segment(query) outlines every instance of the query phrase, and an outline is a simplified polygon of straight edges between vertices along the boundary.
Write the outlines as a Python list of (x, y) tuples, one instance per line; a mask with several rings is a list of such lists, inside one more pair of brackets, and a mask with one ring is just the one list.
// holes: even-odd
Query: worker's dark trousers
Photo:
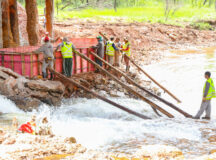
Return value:
[(101, 66), (102, 68), (102, 61), (96, 58), (96, 60), (95, 60), (97, 64)]
[(65, 76), (70, 77), (72, 74), (73, 63), (73, 59), (71, 58), (64, 58), (63, 61), (63, 71)]

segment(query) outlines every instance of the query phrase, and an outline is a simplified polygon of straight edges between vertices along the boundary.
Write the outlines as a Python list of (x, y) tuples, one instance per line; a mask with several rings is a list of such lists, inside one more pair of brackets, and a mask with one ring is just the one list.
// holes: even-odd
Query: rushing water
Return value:
[[(45, 116), (50, 120), (53, 130), (56, 135), (67, 136), (75, 136), (79, 143), (89, 148), (100, 149), (107, 151), (118, 152), (132, 153), (145, 144), (165, 144), (178, 147), (188, 157), (192, 157), (207, 154), (211, 149), (215, 149), (216, 145), (209, 143), (202, 131), (208, 131), (213, 135), (216, 121), (216, 108), (215, 110), (216, 101), (213, 99), (212, 108), (212, 118), (211, 122), (194, 120), (185, 118), (181, 115), (163, 104), (156, 102), (171, 113), (175, 115), (176, 119), (169, 119), (165, 117), (159, 118), (155, 115), (150, 106), (143, 102), (143, 101), (125, 98), (110, 98), (113, 100), (136, 111), (153, 118), (153, 120), (142, 120), (126, 113), (98, 99), (71, 99), (64, 102), (60, 108), (53, 109), (45, 105), (41, 106), (39, 110), (28, 113), (25, 113), (17, 108), (12, 102), (0, 95), (1, 108), (0, 112), (4, 113), (0, 116), (0, 125), (8, 124), (15, 115), (18, 118), (20, 123), (24, 122), (29, 119), (32, 115), (36, 114), (38, 119)], [(147, 72), (176, 95), (184, 103), (178, 104), (167, 94), (162, 94), (162, 97), (174, 103), (190, 114), (195, 115), (200, 106), (202, 94), (202, 88), (205, 82), (204, 73), (207, 69), (212, 72), (212, 76), (216, 84), (216, 57), (215, 48), (202, 49), (187, 51), (174, 51), (171, 53), (167, 53), (166, 59), (159, 63), (147, 66), (143, 66)], [(147, 78), (143, 74), (143, 79)]]

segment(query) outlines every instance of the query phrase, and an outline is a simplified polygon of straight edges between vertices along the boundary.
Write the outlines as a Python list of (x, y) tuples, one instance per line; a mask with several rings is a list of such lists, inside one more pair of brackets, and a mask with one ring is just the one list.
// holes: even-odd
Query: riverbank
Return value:
[[(88, 149), (75, 141), (77, 140), (73, 137), (65, 137), (50, 135), (43, 136), (26, 134), (18, 133), (10, 127), (6, 128), (0, 127), (0, 148), (1, 160), (156, 160), (160, 159), (173, 160), (214, 160), (216, 157), (216, 150), (209, 148), (209, 154), (204, 156), (197, 156), (193, 158), (186, 158), (182, 151), (178, 148), (169, 142), (171, 144), (166, 144), (162, 145), (158, 144), (151, 145), (147, 144), (146, 145), (142, 145), (138, 148), (132, 153), (124, 153), (118, 152), (118, 153), (107, 151), (107, 152), (94, 149)], [(214, 129), (208, 128), (202, 128), (202, 134), (203, 138), (207, 138), (210, 144), (215, 145), (216, 140), (215, 135), (212, 135)], [(178, 142), (182, 144), (176, 146), (191, 148), (189, 147), (193, 142), (183, 138)], [(194, 123), (200, 124), (202, 123), (207, 124), (207, 122), (203, 121), (195, 121)], [(155, 137), (149, 135), (149, 138), (153, 140)], [(187, 154), (194, 151), (187, 150)], [(198, 151), (201, 146), (197, 146)], [(177, 122), (177, 120), (174, 121)]]
[[(117, 160), (125, 160), (135, 158), (143, 160), (150, 159), (156, 160), (162, 158), (172, 160), (171, 156), (177, 154), (182, 159), (182, 153), (186, 160), (207, 160), (216, 158), (214, 151), (216, 147), (215, 136), (215, 112), (213, 107), (213, 119), (209, 121), (196, 120), (183, 118), (177, 114), (175, 119), (170, 119), (154, 117), (150, 107), (141, 101), (130, 98), (119, 98), (109, 98), (121, 104), (126, 104), (129, 108), (153, 118), (154, 119), (144, 121), (114, 108), (107, 104), (95, 99), (76, 98), (65, 101), (60, 108), (50, 108), (43, 106), (36, 111), (23, 113), (20, 119), (29, 115), (34, 114), (41, 116), (45, 115), (50, 117), (51, 126), (53, 127), (53, 132), (57, 134), (54, 139), (47, 142), (47, 146), (56, 148), (52, 144), (60, 138), (62, 143), (68, 137), (75, 137), (80, 144), (86, 148), (85, 152), (74, 155), (68, 155), (67, 159), (73, 159), (82, 160), (95, 159), (99, 160), (108, 158), (119, 157)], [(171, 53), (169, 58), (160, 62), (145, 67), (148, 71), (172, 90), (175, 90), (183, 102), (180, 107), (190, 113), (195, 114), (199, 107), (201, 94), (204, 81), (203, 74), (206, 69), (211, 69), (215, 68), (215, 47), (196, 52), (197, 50)], [(61, 151), (52, 154), (48, 147), (47, 154), (34, 158), (41, 158), (48, 159), (56, 156), (56, 154), (61, 155), (56, 157), (65, 157), (67, 153)], [(30, 136), (23, 134), (19, 134), (15, 139), (24, 139), (30, 137), (30, 141), (35, 141), (33, 137), (40, 137), (47, 139), (46, 136)], [(32, 143), (38, 145), (38, 149), (35, 153), (46, 144), (41, 143)], [(5, 144), (2, 147), (10, 150), (13, 146)], [(24, 155), (33, 155), (32, 150), (27, 150)], [(11, 153), (11, 155), (20, 156), (18, 151)], [(202, 52), (211, 50), (210, 53), (204, 54)], [(18, 141), (17, 144), (26, 143)], [(14, 109), (12, 113), (18, 113)], [(2, 104), (6, 102), (1, 100)], [(6, 108), (10, 108), (9, 104)], [(214, 100), (212, 105), (215, 105)], [(161, 152), (168, 155), (161, 154)], [(214, 78), (215, 72), (213, 71)], [(7, 117), (10, 115), (4, 115)], [(68, 145), (66, 143), (62, 145)], [(164, 150), (168, 150), (166, 153)]]

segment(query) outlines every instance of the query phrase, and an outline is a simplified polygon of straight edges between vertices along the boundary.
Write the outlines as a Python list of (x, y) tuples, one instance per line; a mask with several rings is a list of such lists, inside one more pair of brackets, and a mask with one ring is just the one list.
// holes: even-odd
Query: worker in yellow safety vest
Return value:
[(200, 109), (194, 118), (197, 119), (199, 119), (201, 115), (202, 115), (205, 110), (206, 112), (206, 116), (201, 119), (206, 119), (210, 120), (211, 110), (211, 99), (216, 97), (215, 89), (214, 84), (214, 83), (211, 77), (211, 73), (207, 71), (206, 73), (205, 71), (205, 77), (207, 80), (204, 86), (203, 91), (203, 96), (202, 103)]
[(124, 42), (123, 47), (121, 50), (123, 53), (124, 60), (126, 65), (126, 72), (128, 72), (130, 68), (129, 60), (128, 56), (129, 58), (131, 56), (131, 52), (129, 40), (126, 38), (124, 38)]
[(118, 49), (115, 45), (114, 41), (114, 37), (111, 37), (109, 42), (108, 40), (106, 43), (106, 54), (108, 58), (108, 62), (112, 65), (114, 64), (114, 57), (115, 51), (118, 51)]
[(62, 43), (59, 44), (56, 49), (55, 52), (60, 48), (61, 48), (61, 52), (63, 59), (63, 71), (65, 76), (70, 77), (71, 77), (72, 73), (73, 63), (73, 54), (74, 52), (75, 54), (76, 50), (73, 44), (71, 42), (70, 43), (66, 37), (64, 37)]

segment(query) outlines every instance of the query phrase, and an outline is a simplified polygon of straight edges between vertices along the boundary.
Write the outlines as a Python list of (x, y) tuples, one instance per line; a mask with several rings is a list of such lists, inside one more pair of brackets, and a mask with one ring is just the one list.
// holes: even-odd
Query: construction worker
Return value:
[(66, 37), (64, 37), (62, 43), (59, 44), (56, 49), (55, 52), (58, 51), (59, 48), (61, 48), (61, 52), (63, 59), (63, 71), (65, 76), (70, 77), (71, 77), (72, 73), (73, 63), (73, 53), (77, 52), (76, 51), (76, 50), (73, 44), (71, 42), (70, 43)]
[(119, 51), (118, 50), (115, 45), (114, 42), (114, 37), (112, 37), (111, 36), (110, 41), (107, 41), (106, 46), (106, 54), (108, 57), (108, 61), (112, 66), (114, 62), (114, 57), (115, 51)]
[[(101, 36), (97, 36), (98, 44), (95, 46), (90, 47), (97, 50), (97, 55), (102, 58), (104, 58), (104, 45), (103, 38)], [(96, 63), (99, 64), (102, 68), (103, 63), (102, 65), (102, 61), (96, 58)], [(98, 68), (96, 71), (97, 72), (99, 72)]]
[(115, 52), (115, 61), (114, 66), (120, 67), (118, 66), (120, 66), (119, 62), (119, 58), (121, 46), (120, 38), (116, 38), (115, 43), (115, 45), (117, 49)]
[(201, 115), (202, 115), (205, 110), (206, 112), (206, 116), (201, 119), (205, 119), (210, 120), (211, 110), (211, 99), (216, 97), (215, 89), (213, 80), (209, 77), (211, 77), (211, 73), (207, 71), (206, 73), (205, 71), (205, 77), (207, 81), (206, 82), (203, 89), (203, 97), (200, 109), (194, 118), (197, 119), (199, 119)]
[(129, 59), (128, 57), (132, 56), (131, 55), (130, 44), (127, 38), (124, 38), (124, 40), (123, 49), (121, 51), (123, 52), (124, 60), (126, 64), (126, 72), (128, 72), (130, 68)]
[[(47, 70), (46, 72), (47, 67), (49, 67), (53, 68), (53, 62), (54, 58), (53, 51), (53, 47), (51, 43), (50, 42), (48, 37), (47, 36), (44, 40), (44, 43), (46, 44), (44, 44), (38, 49), (32, 52), (35, 53), (40, 53), (42, 52), (44, 57), (42, 65), (42, 74), (43, 78), (47, 78), (48, 77)], [(53, 79), (53, 75), (51, 72), (51, 76), (50, 78), (51, 80)]]

